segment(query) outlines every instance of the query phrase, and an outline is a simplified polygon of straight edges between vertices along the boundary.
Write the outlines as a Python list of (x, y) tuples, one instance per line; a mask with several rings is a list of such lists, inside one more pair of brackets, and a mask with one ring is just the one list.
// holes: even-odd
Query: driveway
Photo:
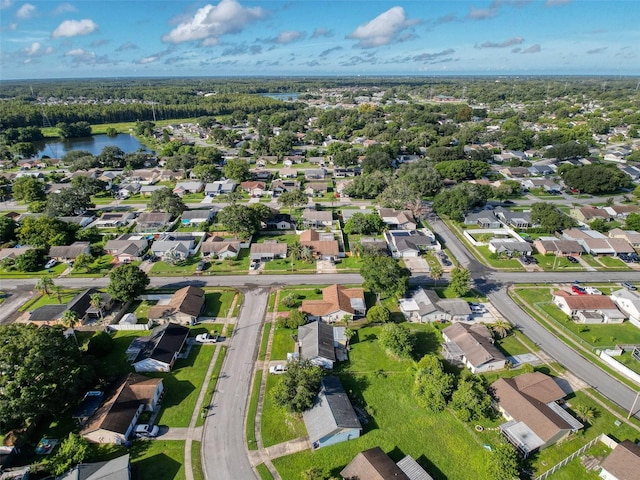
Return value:
[(410, 257), (412, 258), (405, 258), (403, 259), (406, 266), (412, 274), (421, 273), (429, 273), (430, 269), (425, 259), (421, 257), (414, 257), (416, 258)]
[(256, 478), (251, 466), (247, 453), (244, 424), (258, 345), (260, 331), (266, 310), (269, 293), (269, 288), (253, 288), (244, 292), (244, 300), (227, 352), (205, 424), (202, 440), (202, 460), (206, 480), (251, 480)]

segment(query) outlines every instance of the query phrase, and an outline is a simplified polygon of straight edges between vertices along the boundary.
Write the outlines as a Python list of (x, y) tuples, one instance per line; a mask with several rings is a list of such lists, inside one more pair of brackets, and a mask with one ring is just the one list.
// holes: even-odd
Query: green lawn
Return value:
[(252, 387), (251, 395), (247, 411), (246, 430), (247, 445), (249, 450), (257, 450), (258, 448), (255, 429), (255, 423), (258, 404), (263, 370), (257, 370)]
[(170, 276), (174, 275), (179, 276), (186, 276), (193, 275), (195, 272), (196, 266), (201, 259), (199, 255), (195, 255), (187, 258), (182, 265), (172, 265), (163, 261), (155, 262), (149, 273), (151, 275), (166, 276)]
[[(473, 247), (476, 251), (480, 253), (487, 264), (495, 268), (503, 269), (518, 270), (523, 270), (523, 266), (518, 260), (514, 259), (500, 259), (492, 258), (492, 254), (489, 250), (488, 246), (479, 246), (477, 247)], [(455, 258), (450, 255), (448, 255), (450, 259)]]
[(290, 258), (286, 258), (284, 259), (275, 259), (264, 263), (264, 271), (272, 273), (289, 273), (316, 272), (316, 261), (308, 262), (300, 260), (294, 260)]
[(193, 345), (188, 358), (178, 360), (171, 373), (155, 374), (146, 374), (150, 376), (163, 378), (165, 393), (160, 413), (157, 419), (159, 424), (171, 427), (188, 427), (208, 368), (216, 348), (209, 345)]
[[(281, 289), (280, 294), (280, 301), (278, 305), (278, 312), (281, 312), (295, 310), (300, 307), (303, 300), (315, 300), (322, 299), (322, 287), (320, 286), (315, 288), (299, 288), (289, 287)], [(290, 295), (295, 296), (295, 301), (290, 308), (284, 304), (284, 298)]]
[(139, 322), (142, 319), (147, 319), (148, 321), (149, 310), (153, 305), (157, 304), (157, 301), (147, 300), (143, 300), (139, 301), (134, 301), (129, 308), (129, 311), (135, 314)]
[[(219, 378), (222, 367), (227, 350), (227, 346), (220, 346), (220, 351), (216, 360), (205, 396), (204, 398), (203, 405), (210, 405), (212, 401), (212, 398), (216, 388), (218, 378)], [(204, 419), (201, 414), (198, 418), (196, 422), (196, 426), (200, 426), (204, 424)]]
[(62, 273), (67, 269), (68, 265), (65, 263), (58, 263), (49, 270), (45, 269), (40, 270), (32, 272), (12, 271), (5, 270), (5, 269), (0, 267), (0, 279), (23, 278), (31, 278), (44, 276), (49, 275), (53, 277), (56, 277)]
[(62, 290), (61, 289), (59, 299), (57, 293), (52, 292), (49, 296), (42, 294), (43, 295), (38, 294), (25, 304), (18, 309), (23, 312), (32, 311), (42, 306), (54, 304), (65, 304), (71, 301), (80, 291), (72, 290)]
[(600, 267), (601, 265), (593, 256), (585, 254), (584, 253), (581, 257), (583, 261), (584, 261), (589, 265), (593, 267)]
[(185, 477), (184, 466), (184, 457), (185, 441), (170, 441), (154, 440), (152, 441), (135, 441), (129, 452), (131, 453), (132, 477), (138, 480), (183, 480)]
[(616, 360), (629, 368), (640, 375), (640, 361), (634, 358), (630, 350), (624, 352), (621, 356), (615, 357), (615, 361)]
[[(302, 416), (290, 413), (282, 408), (277, 406), (273, 400), (272, 391), (275, 386), (282, 379), (277, 375), (268, 375), (266, 382), (266, 386), (261, 417), (261, 431), (262, 441), (265, 447), (273, 445), (300, 437), (306, 435), (306, 429), (302, 420)], [(284, 476), (282, 478), (293, 478), (295, 477)]]
[(218, 317), (226, 317), (229, 313), (231, 305), (236, 293), (234, 290), (224, 290), (220, 291), (215, 291), (211, 292), (207, 291), (205, 295), (205, 306), (203, 312), (203, 316)]
[(203, 274), (213, 274), (244, 273), (248, 272), (250, 262), (248, 249), (241, 249), (236, 259), (213, 260), (209, 260), (209, 263)]
[(74, 267), (70, 275), (77, 276), (106, 276), (114, 266), (113, 259), (115, 258), (111, 255), (103, 255), (94, 259), (94, 260), (87, 268), (83, 268), (80, 270)]
[(548, 477), (549, 480), (574, 480), (578, 479), (583, 480), (597, 480), (601, 478), (598, 473), (600, 469), (598, 468), (594, 470), (588, 471), (582, 463), (581, 457), (586, 456), (590, 456), (598, 458), (601, 462), (612, 451), (601, 442), (597, 442), (594, 446)]
[(349, 270), (359, 271), (363, 264), (363, 259), (354, 255), (348, 256), (340, 259), (340, 261), (336, 263), (336, 267), (338, 271), (342, 271)]
[(598, 256), (598, 260), (601, 264), (607, 268), (619, 270), (629, 270), (630, 268), (621, 260), (619, 258), (606, 256)]
[(291, 335), (297, 334), (297, 330), (293, 329), (281, 328), (276, 327), (272, 344), (271, 356), (271, 360), (286, 360), (288, 352), (293, 352), (294, 348), (294, 342)]
[(256, 468), (261, 480), (273, 480), (273, 477), (271, 473), (264, 463), (262, 463), (258, 465), (257, 464)]
[(267, 322), (263, 325), (263, 329), (258, 357), (259, 362), (265, 360), (268, 343), (268, 341), (270, 334), (271, 326), (271, 322)]
[(538, 260), (538, 265), (546, 271), (581, 271), (585, 268), (580, 264), (574, 264), (570, 262), (564, 257), (557, 257), (554, 255), (545, 255), (536, 254), (532, 255)]
[(516, 333), (511, 334), (504, 338), (497, 341), (497, 344), (502, 351), (508, 356), (520, 355), (521, 354), (531, 353), (531, 350), (521, 343), (518, 339), (517, 335), (523, 335)]
[(149, 331), (117, 331), (112, 337), (114, 341), (114, 348), (109, 354), (102, 358), (102, 361), (97, 362), (96, 368), (98, 376), (110, 381), (121, 375), (135, 371), (128, 360), (125, 352), (130, 345), (134, 338), (139, 336), (148, 335)]
[(194, 480), (205, 480), (205, 478), (202, 464), (201, 449), (201, 441), (192, 441), (191, 454), (192, 468)]

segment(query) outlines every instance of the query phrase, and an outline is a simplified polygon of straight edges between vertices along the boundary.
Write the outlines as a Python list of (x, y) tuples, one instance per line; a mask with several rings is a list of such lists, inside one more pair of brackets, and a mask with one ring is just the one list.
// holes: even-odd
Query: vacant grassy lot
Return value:
[(48, 296), (43, 294), (39, 294), (35, 296), (21, 307), (20, 306), (20, 311), (32, 311), (42, 306), (56, 304), (64, 304), (69, 302), (81, 291), (73, 290), (61, 290), (58, 292), (53, 292)]
[(180, 265), (172, 265), (163, 261), (155, 262), (149, 273), (150, 275), (167, 276), (177, 275), (176, 276), (194, 275), (196, 267), (201, 258), (198, 256), (190, 256)]
[(157, 419), (159, 424), (171, 427), (188, 427), (201, 388), (216, 347), (209, 345), (193, 345), (188, 358), (178, 360), (171, 373), (153, 374), (145, 374), (153, 377), (162, 378), (166, 392), (162, 404), (162, 408)]
[(7, 278), (5, 279), (18, 278), (30, 278), (39, 277), (47, 275), (51, 275), (52, 277), (56, 277), (65, 271), (68, 265), (64, 263), (59, 263), (54, 266), (48, 270), (43, 268), (43, 269), (37, 271), (31, 272), (13, 271), (9, 271), (3, 268), (0, 268), (0, 279)]
[(271, 353), (271, 360), (286, 360), (288, 352), (293, 352), (294, 346), (294, 342), (292, 336), (293, 335), (297, 334), (297, 330), (293, 329), (281, 328), (275, 328)]
[(138, 480), (159, 480), (164, 479), (183, 480), (185, 477), (184, 466), (184, 455), (185, 441), (169, 441), (155, 440), (153, 441), (136, 441), (129, 450), (132, 456), (132, 477)]
[(226, 317), (229, 313), (230, 308), (234, 297), (236, 293), (234, 290), (223, 290), (221, 291), (215, 291), (211, 292), (207, 291), (205, 295), (205, 305), (202, 316), (221, 317)]
[(294, 260), (290, 258), (286, 258), (284, 259), (275, 259), (264, 263), (264, 271), (267, 273), (291, 273), (316, 272), (316, 261), (309, 262), (298, 260)]
[[(272, 391), (279, 381), (281, 381), (281, 377), (277, 375), (268, 375), (266, 382), (266, 386), (261, 417), (261, 434), (264, 447), (273, 445), (300, 437), (307, 434), (301, 415), (290, 413), (284, 409), (277, 406), (273, 400)], [(295, 478), (293, 477), (283, 476), (283, 478)]]
[[(315, 300), (322, 299), (322, 287), (320, 286), (315, 288), (294, 288), (290, 287), (281, 289), (280, 294), (280, 299), (277, 312), (289, 311), (298, 309), (301, 305), (303, 300)], [(285, 298), (290, 297), (295, 301), (289, 306), (285, 305)]]

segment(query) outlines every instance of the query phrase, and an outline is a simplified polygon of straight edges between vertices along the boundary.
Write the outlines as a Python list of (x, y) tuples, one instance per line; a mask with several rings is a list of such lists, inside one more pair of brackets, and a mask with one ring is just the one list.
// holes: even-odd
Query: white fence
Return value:
[(108, 326), (107, 328), (113, 330), (127, 330), (131, 331), (135, 330), (140, 331), (145, 330), (149, 330), (154, 323), (150, 320), (145, 324), (113, 324)]
[(639, 384), (640, 384), (640, 375), (616, 360), (610, 355), (604, 351), (600, 351), (599, 355), (602, 360), (617, 371), (626, 377)]

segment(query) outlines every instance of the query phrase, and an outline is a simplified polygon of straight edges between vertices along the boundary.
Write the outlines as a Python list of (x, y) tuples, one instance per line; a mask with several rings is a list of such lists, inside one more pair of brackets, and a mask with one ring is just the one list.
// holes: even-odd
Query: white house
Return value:
[(180, 352), (184, 346), (189, 333), (189, 329), (181, 325), (170, 322), (155, 328), (150, 335), (136, 338), (127, 350), (127, 354), (130, 358), (133, 357), (133, 365), (136, 372), (170, 372)]
[(455, 323), (442, 331), (444, 340), (443, 351), (444, 358), (453, 363), (460, 363), (467, 367), (474, 374), (503, 369), (506, 363), (506, 356), (494, 345), (492, 336), (488, 328), (482, 323), (471, 324)]
[(617, 307), (613, 300), (607, 296), (603, 295), (574, 295), (564, 290), (560, 290), (553, 293), (553, 303), (566, 314), (580, 323), (622, 323), (626, 317)]
[(601, 464), (602, 469), (599, 475), (603, 480), (632, 480), (637, 478), (640, 471), (640, 446), (629, 440), (624, 440), (618, 444)]
[(611, 293), (610, 297), (620, 310), (631, 319), (640, 322), (640, 295), (636, 292), (625, 289), (621, 289)]
[(420, 323), (438, 321), (462, 321), (469, 320), (472, 313), (468, 303), (461, 299), (441, 299), (435, 291), (419, 288), (410, 298), (400, 299), (400, 309), (407, 320)]

